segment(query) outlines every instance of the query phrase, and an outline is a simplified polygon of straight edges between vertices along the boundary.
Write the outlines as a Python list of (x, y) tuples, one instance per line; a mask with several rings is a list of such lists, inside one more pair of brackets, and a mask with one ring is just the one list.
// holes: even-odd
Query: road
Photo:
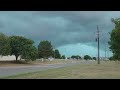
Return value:
[(9, 66), (5, 67), (4, 65), (4, 67), (0, 67), (0, 78), (3, 77), (13, 75), (15, 75), (28, 72), (33, 72), (45, 70), (57, 68), (70, 66), (74, 65), (83, 64), (89, 63), (89, 64), (94, 62), (92, 61), (93, 62), (89, 61), (75, 61), (75, 62), (64, 64), (54, 64), (40, 65), (25, 66)]

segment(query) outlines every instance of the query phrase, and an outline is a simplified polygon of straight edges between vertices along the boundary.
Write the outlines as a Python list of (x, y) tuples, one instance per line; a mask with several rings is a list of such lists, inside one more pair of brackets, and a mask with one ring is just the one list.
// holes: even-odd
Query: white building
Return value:
[[(15, 56), (14, 55), (10, 56), (11, 55), (5, 56), (1, 56), (0, 54), (0, 61), (7, 61), (16, 60)], [(18, 61), (20, 58), (21, 57), (18, 57)]]

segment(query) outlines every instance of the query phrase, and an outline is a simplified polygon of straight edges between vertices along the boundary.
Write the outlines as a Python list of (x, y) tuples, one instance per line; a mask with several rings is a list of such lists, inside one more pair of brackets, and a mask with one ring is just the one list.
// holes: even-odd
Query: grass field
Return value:
[(28, 73), (17, 75), (6, 77), (3, 78), (10, 79), (120, 79), (120, 63), (119, 63), (112, 61), (111, 62), (109, 61), (106, 62), (100, 62), (102, 63), (98, 65), (97, 63), (89, 64), (83, 64), (72, 66), (62, 68), (54, 69), (53, 69), (42, 71), (32, 73)]

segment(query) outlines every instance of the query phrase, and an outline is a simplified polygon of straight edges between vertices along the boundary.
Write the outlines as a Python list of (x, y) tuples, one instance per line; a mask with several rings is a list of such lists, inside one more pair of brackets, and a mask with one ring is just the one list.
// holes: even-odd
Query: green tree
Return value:
[(32, 60), (33, 61), (37, 59), (38, 52), (36, 47), (31, 45), (27, 47), (26, 47), (24, 51), (23, 53), (22, 51), (22, 58), (26, 60), (27, 61)]
[(96, 60), (96, 57), (93, 57), (93, 60)]
[(10, 50), (9, 37), (5, 35), (2, 33), (0, 33), (0, 55), (1, 55), (5, 56), (10, 54)]
[(77, 54), (76, 59), (80, 59), (82, 58), (78, 55)]
[(76, 55), (72, 55), (71, 58), (76, 59), (80, 59), (82, 58), (78, 55), (74, 56)]
[(60, 59), (61, 57), (61, 56), (58, 49), (57, 48), (54, 52), (55, 56), (55, 58)]
[(86, 60), (91, 60), (92, 59), (89, 55), (85, 55), (84, 58)]
[(9, 37), (1, 33), (0, 34), (0, 55), (4, 55), (2, 56), (9, 55), (15, 55), (17, 61), (18, 59), (18, 57), (21, 56), (28, 60), (34, 60), (38, 57), (36, 56), (37, 54), (37, 50), (33, 45), (34, 41), (31, 40), (24, 37), (18, 36), (11, 36)]
[(108, 42), (110, 46), (111, 47), (109, 47), (112, 52), (113, 52), (113, 56), (112, 59), (120, 60), (120, 18), (114, 19), (113, 17), (111, 20), (115, 25), (115, 27), (110, 34), (110, 41)]
[(109, 57), (110, 62), (111, 61), (114, 60), (113, 56)]
[(41, 58), (47, 58), (51, 56), (53, 56), (54, 52), (53, 54), (53, 47), (51, 43), (52, 42), (46, 41), (41, 41), (38, 46), (38, 57)]
[[(8, 37), (10, 38), (10, 46), (11, 50), (10, 55), (15, 55), (16, 59), (17, 62), (19, 56), (22, 55), (20, 56), (24, 56), (28, 57), (28, 56), (32, 51), (33, 49), (32, 44), (35, 42), (31, 40), (21, 36), (12, 36)], [(29, 49), (28, 50), (28, 48), (29, 48)], [(30, 52), (30, 50), (31, 50), (31, 51)], [(29, 57), (30, 57), (30, 56), (29, 55)]]
[(62, 54), (61, 59), (65, 59), (66, 58), (64, 54), (63, 56)]
[(77, 57), (74, 55), (72, 55), (71, 58), (74, 59)]

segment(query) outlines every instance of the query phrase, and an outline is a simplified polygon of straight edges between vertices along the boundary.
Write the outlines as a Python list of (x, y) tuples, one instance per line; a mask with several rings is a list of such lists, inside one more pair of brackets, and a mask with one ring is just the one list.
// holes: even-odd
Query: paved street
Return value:
[(4, 67), (0, 67), (0, 77), (3, 77), (7, 76), (19, 74), (29, 72), (41, 71), (44, 70), (57, 68), (69, 66), (80, 64), (93, 63), (93, 61), (73, 61), (75, 62), (64, 64), (54, 64), (40, 65), (26, 66), (9, 66), (5, 67), (4, 65)]

